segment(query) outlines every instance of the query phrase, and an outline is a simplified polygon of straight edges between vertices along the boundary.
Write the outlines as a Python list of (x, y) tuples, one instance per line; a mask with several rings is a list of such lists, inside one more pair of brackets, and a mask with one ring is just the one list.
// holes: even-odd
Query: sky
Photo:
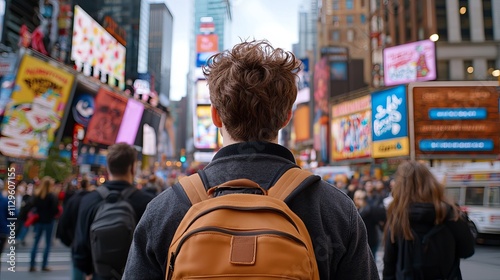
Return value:
[[(232, 6), (232, 27), (229, 35), (233, 44), (240, 42), (240, 38), (245, 39), (266, 39), (275, 47), (279, 47), (291, 51), (293, 44), (298, 42), (298, 13), (300, 5), (306, 1), (302, 0), (231, 0)], [(194, 7), (193, 0), (164, 0), (173, 17), (173, 39), (170, 99), (173, 101), (179, 101), (186, 93), (186, 86), (187, 74), (189, 70), (189, 40), (192, 32), (194, 32)]]

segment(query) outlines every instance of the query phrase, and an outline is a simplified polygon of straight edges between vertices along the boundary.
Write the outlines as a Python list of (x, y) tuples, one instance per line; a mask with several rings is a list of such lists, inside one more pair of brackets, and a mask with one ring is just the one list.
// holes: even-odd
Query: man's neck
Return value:
[(109, 174), (109, 181), (126, 181), (131, 184), (133, 183), (133, 176), (129, 174), (127, 175), (115, 175)]

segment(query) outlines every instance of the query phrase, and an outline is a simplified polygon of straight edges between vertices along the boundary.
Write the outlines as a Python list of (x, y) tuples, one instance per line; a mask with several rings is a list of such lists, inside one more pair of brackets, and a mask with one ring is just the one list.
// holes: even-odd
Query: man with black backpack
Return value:
[(88, 275), (93, 275), (93, 279), (121, 279), (130, 245), (132, 240), (132, 235), (136, 225), (144, 212), (148, 203), (152, 200), (153, 196), (147, 193), (139, 191), (133, 186), (137, 154), (136, 150), (130, 145), (123, 143), (118, 143), (109, 147), (107, 157), (107, 167), (109, 175), (109, 180), (94, 191), (82, 198), (80, 205), (75, 235), (73, 261), (78, 268)]
[(266, 41), (241, 42), (233, 48), (213, 56), (204, 70), (210, 91), (212, 121), (221, 131), (224, 147), (218, 151), (211, 162), (201, 172), (181, 179), (179, 183), (161, 193), (150, 203), (135, 232), (123, 279), (353, 279), (379, 279), (378, 272), (368, 244), (365, 226), (352, 201), (346, 194), (311, 173), (297, 167), (292, 152), (278, 144), (278, 131), (287, 125), (292, 116), (292, 108), (297, 96), (296, 81), (300, 63), (292, 53), (273, 47)]

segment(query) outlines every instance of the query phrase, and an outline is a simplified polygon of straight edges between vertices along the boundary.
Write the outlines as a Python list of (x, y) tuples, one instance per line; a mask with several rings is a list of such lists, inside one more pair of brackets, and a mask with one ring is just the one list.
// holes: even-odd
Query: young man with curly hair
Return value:
[[(297, 95), (296, 77), (301, 63), (293, 54), (282, 49), (272, 47), (268, 41), (252, 41), (239, 43), (233, 49), (216, 54), (203, 69), (210, 89), (211, 111), (213, 123), (220, 129), (223, 137), (223, 148), (218, 151), (211, 162), (203, 169), (209, 186), (216, 186), (228, 181), (240, 178), (246, 178), (254, 181), (264, 188), (268, 188), (274, 177), (283, 167), (296, 163), (293, 154), (286, 148), (278, 144), (278, 131), (287, 125), (292, 116), (292, 107)], [(300, 217), (308, 229), (313, 245), (321, 279), (378, 279), (378, 272), (367, 242), (366, 228), (351, 199), (340, 190), (323, 181), (318, 182), (303, 190), (288, 203), (289, 208)], [(166, 274), (167, 252), (177, 227), (190, 207), (181, 200), (173, 189), (169, 188), (151, 202), (136, 229), (123, 279), (164, 279)]]

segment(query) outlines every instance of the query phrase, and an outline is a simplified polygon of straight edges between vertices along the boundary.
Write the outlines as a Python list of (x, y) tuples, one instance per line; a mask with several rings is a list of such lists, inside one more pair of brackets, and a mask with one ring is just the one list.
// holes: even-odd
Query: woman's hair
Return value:
[(297, 95), (297, 74), (301, 64), (292, 53), (279, 48), (274, 48), (265, 40), (257, 40), (236, 44), (233, 49), (216, 54), (209, 59), (207, 64), (203, 69), (209, 87), (211, 103), (217, 111), (227, 131), (235, 141), (270, 141), (276, 138), (280, 129), (286, 124), (287, 119)]
[(391, 242), (395, 242), (395, 236), (402, 236), (407, 240), (413, 240), (413, 236), (411, 231), (409, 215), (410, 205), (414, 203), (433, 203), (436, 213), (435, 224), (441, 224), (447, 216), (450, 206), (453, 213), (452, 217), (457, 220), (459, 216), (459, 210), (455, 203), (451, 202), (445, 195), (444, 186), (440, 184), (427, 167), (422, 163), (415, 161), (407, 161), (400, 164), (395, 175), (395, 185), (392, 191), (393, 200), (390, 204), (387, 211), (387, 224), (386, 231), (390, 229), (390, 234)]
[(54, 179), (48, 176), (46, 176), (42, 178), (42, 179), (39, 186), (36, 188), (35, 192), (35, 196), (40, 198), (44, 200), (48, 193), (50, 193), (51, 189), (55, 182), (54, 183)]

